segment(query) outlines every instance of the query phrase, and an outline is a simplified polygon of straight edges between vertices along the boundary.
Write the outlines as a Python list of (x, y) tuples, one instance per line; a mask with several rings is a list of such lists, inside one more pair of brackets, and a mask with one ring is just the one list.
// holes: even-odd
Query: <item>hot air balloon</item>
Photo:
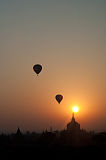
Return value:
[(55, 96), (55, 98), (60, 105), (61, 100), (62, 102), (63, 96), (59, 94)]
[(43, 67), (39, 64), (37, 64), (33, 66), (33, 69), (37, 75), (41, 72), (42, 68)]

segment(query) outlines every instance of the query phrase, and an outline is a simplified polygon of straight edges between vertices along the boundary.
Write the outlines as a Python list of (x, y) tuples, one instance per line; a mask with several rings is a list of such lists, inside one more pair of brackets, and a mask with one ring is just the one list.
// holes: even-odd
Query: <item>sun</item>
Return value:
[(72, 109), (73, 112), (75, 113), (79, 112), (79, 107), (77, 106), (73, 106)]

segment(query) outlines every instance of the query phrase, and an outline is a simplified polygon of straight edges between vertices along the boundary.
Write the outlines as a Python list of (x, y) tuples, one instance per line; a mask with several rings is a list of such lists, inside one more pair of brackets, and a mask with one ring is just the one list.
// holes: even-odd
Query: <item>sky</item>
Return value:
[[(27, 130), (40, 132), (47, 128), (48, 129), (52, 126), (54, 130), (66, 128), (67, 123), (71, 120), (72, 114), (72, 105), (78, 105), (80, 109), (78, 113), (75, 115), (76, 121), (80, 122), (81, 128), (89, 130), (102, 131), (106, 130), (106, 54), (106, 0), (0, 0), (0, 132), (12, 132), (16, 130), (19, 125), (22, 131), (27, 131)], [(43, 68), (41, 73), (37, 77), (33, 70), (33, 64), (41, 64)], [(59, 105), (55, 99), (55, 94), (63, 94), (63, 99)]]

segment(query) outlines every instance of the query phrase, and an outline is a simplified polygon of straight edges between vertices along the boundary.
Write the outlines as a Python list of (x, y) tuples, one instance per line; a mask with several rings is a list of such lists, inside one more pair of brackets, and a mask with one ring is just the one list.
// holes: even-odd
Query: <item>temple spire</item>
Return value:
[(74, 111), (72, 114), (72, 118), (74, 118)]
[(74, 123), (75, 122), (74, 111), (72, 114), (72, 120), (70, 120)]

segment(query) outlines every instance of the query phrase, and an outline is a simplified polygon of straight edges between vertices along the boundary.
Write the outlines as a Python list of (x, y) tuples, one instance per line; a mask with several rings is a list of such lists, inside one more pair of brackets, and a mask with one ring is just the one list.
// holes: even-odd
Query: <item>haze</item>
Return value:
[[(90, 130), (101, 131), (106, 130), (106, 54), (106, 1), (104, 0), (52, 0), (28, 0), (30, 1), (22, 0), (15, 1), (9, 0), (0, 0), (0, 132), (8, 132), (15, 131), (18, 125), (24, 131), (28, 130), (33, 131), (41, 131), (51, 126), (55, 129), (63, 129), (69, 121), (71, 119), (72, 113), (71, 109), (73, 105), (77, 105), (80, 107), (80, 111), (75, 116), (77, 120), (81, 125), (81, 127)], [(43, 66), (42, 72), (37, 77), (32, 68), (37, 62)], [(55, 97), (56, 94), (62, 94), (64, 98), (60, 105), (56, 102)]]

